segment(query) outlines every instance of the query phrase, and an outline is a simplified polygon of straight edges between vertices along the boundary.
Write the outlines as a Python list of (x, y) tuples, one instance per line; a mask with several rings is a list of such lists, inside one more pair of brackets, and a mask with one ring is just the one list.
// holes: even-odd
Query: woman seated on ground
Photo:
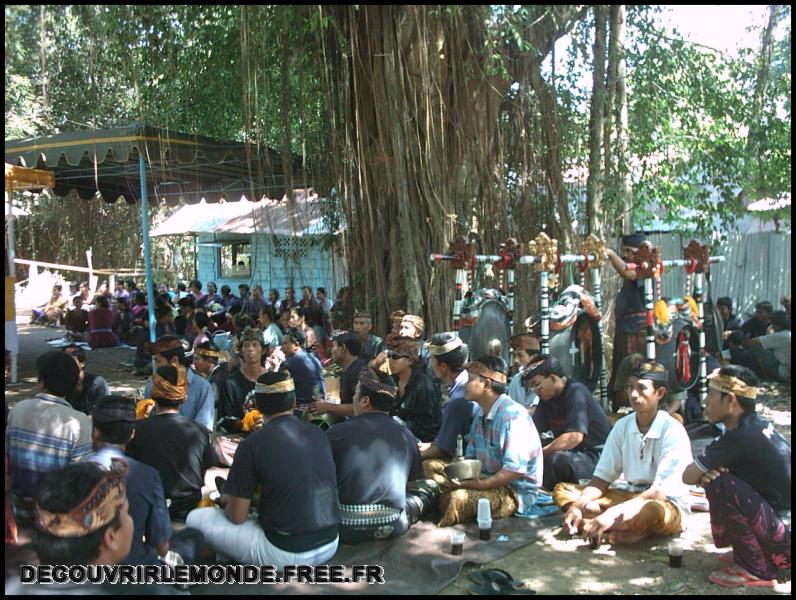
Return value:
[(109, 301), (107, 296), (98, 296), (96, 299), (96, 308), (88, 313), (88, 319), (89, 330), (88, 341), (89, 345), (93, 348), (113, 347), (118, 345), (119, 341), (113, 331), (114, 317), (114, 313), (109, 307)]
[(83, 301), (79, 294), (72, 298), (73, 306), (65, 315), (64, 322), (67, 333), (72, 334), (73, 339), (82, 340), (84, 334), (88, 328), (88, 311), (83, 308)]
[(123, 296), (116, 298), (117, 305), (115, 333), (121, 342), (130, 345), (134, 344), (135, 338), (132, 328), (134, 318), (128, 301)]

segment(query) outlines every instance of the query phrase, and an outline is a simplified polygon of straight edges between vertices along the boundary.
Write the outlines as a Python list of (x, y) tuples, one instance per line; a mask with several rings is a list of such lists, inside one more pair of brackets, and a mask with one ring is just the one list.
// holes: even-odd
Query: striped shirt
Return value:
[(543, 470), (542, 446), (538, 432), (526, 409), (521, 405), (515, 402), (507, 395), (503, 394), (495, 402), (486, 416), (480, 409), (473, 419), (465, 458), (476, 458), (482, 462), (482, 476), (488, 477), (503, 469), (523, 475), (519, 479), (515, 479), (511, 484), (518, 496), (518, 508), (516, 514), (522, 516), (533, 510), (542, 480)]
[(6, 432), (6, 451), (9, 457), (14, 492), (22, 496), (31, 497), (44, 473), (60, 469), (72, 462), (79, 461), (92, 453), (92, 425), (88, 416), (76, 410), (63, 398), (39, 392), (34, 398), (24, 400), (16, 404), (9, 414)]

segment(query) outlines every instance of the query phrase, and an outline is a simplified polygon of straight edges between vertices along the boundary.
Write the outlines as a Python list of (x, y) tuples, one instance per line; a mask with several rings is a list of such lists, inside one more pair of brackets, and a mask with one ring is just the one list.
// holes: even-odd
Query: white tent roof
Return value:
[(321, 235), (331, 233), (324, 222), (322, 207), (323, 201), (311, 190), (296, 190), (295, 199), (292, 203), (285, 198), (278, 200), (267, 199), (254, 203), (244, 199), (239, 202), (208, 204), (203, 201), (196, 205), (185, 205), (151, 233), (150, 236), (159, 236), (205, 233), (242, 234), (264, 233), (287, 236)]

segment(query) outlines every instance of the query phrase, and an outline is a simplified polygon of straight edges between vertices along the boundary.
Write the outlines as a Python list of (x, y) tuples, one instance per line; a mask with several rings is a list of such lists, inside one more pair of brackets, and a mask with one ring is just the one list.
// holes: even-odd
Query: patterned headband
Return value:
[(184, 402), (187, 397), (187, 386), (185, 369), (181, 367), (177, 367), (177, 383), (174, 385), (157, 373), (153, 377), (152, 395), (153, 399), (180, 402)]
[(274, 384), (265, 384), (259, 382), (255, 384), (255, 394), (268, 394), (285, 393), (295, 391), (295, 384), (293, 378), (289, 378)]
[(386, 395), (393, 399), (397, 396), (397, 387), (381, 382), (376, 375), (371, 369), (363, 369), (360, 373), (358, 379), (360, 384), (369, 390), (372, 390), (378, 393)]
[(709, 387), (716, 389), (723, 393), (732, 393), (738, 396), (752, 399), (756, 399), (758, 388), (748, 385), (739, 378), (729, 375), (719, 374), (718, 370), (708, 376), (709, 383)]
[(460, 347), (464, 344), (462, 340), (457, 335), (457, 337), (443, 345), (438, 346), (434, 345), (429, 341), (424, 344), (425, 348), (428, 350), (430, 355), (435, 356), (446, 354)]
[(220, 351), (212, 350), (198, 347), (194, 349), (194, 354), (203, 356), (212, 357), (220, 357)]
[(50, 535), (61, 538), (70, 538), (83, 536), (96, 531), (113, 521), (126, 498), (125, 478), (129, 468), (126, 462), (119, 460), (113, 460), (111, 468), (78, 506), (65, 513), (56, 513), (45, 510), (40, 504), (36, 502), (36, 517), (38, 529)]
[(485, 364), (477, 361), (472, 361), (463, 366), (469, 372), (491, 380), (497, 383), (503, 384), (507, 384), (507, 378), (505, 374), (490, 370)]

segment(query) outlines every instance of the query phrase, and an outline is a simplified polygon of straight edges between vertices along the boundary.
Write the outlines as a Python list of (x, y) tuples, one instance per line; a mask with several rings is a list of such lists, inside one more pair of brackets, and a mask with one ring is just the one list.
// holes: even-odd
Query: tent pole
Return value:
[(146, 278), (147, 302), (149, 318), (150, 340), (153, 344), (156, 340), (154, 302), (154, 286), (151, 262), (151, 247), (149, 234), (148, 213), (148, 201), (145, 168), (145, 163), (143, 155), (143, 150), (139, 148), (140, 187), (141, 191), (142, 225)]
[[(5, 184), (6, 200), (8, 209), (7, 230), (7, 273), (6, 277), (10, 279), (12, 295), (10, 299), (6, 297), (5, 302), (11, 301), (12, 306), (15, 306), (14, 298), (15, 290), (14, 284), (16, 283), (15, 272), (15, 227), (13, 211), (13, 181), (6, 175)], [(8, 331), (6, 335), (7, 337), (6, 349), (11, 345), (11, 364), (10, 381), (13, 385), (17, 383), (18, 350), (18, 337), (16, 319), (16, 311), (14, 308), (13, 315), (13, 331)], [(13, 341), (7, 339), (13, 335)]]

